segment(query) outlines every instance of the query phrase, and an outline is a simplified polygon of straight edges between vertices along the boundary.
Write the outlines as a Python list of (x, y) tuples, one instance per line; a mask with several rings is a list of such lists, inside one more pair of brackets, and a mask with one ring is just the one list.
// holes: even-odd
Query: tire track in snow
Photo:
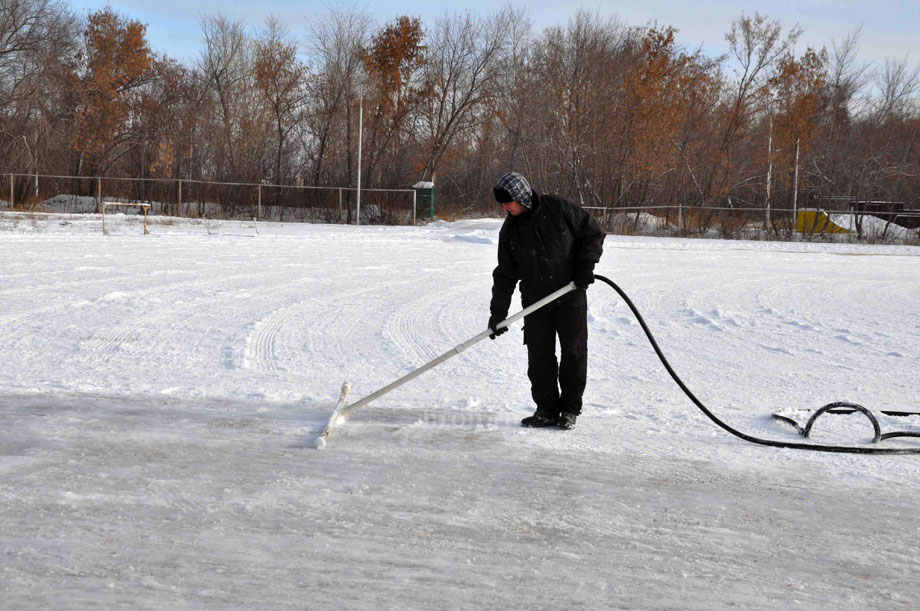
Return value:
[[(154, 285), (141, 289), (133, 289), (128, 292), (119, 290), (121, 285), (112, 285), (112, 291), (104, 295), (85, 302), (87, 304), (94, 304), (106, 299), (107, 295), (124, 292), (125, 296), (132, 299), (153, 296), (160, 297), (164, 291), (173, 291), (183, 289), (198, 289), (209, 286), (222, 284), (232, 281), (263, 279), (267, 276), (278, 276), (287, 273), (283, 272), (267, 272), (239, 274), (227, 277), (219, 277), (208, 279), (197, 278), (164, 285)], [(54, 300), (50, 305), (32, 309), (24, 309), (21, 313), (7, 316), (0, 318), (0, 326), (45, 314), (63, 310), (71, 312), (75, 306), (70, 300), (62, 297)], [(112, 283), (112, 279), (91, 279), (86, 281), (76, 281), (70, 284), (83, 286), (88, 283), (93, 284), (104, 281)], [(118, 280), (129, 280), (132, 276), (118, 277)], [(207, 275), (211, 270), (205, 269), (200, 272)], [(169, 301), (165, 298), (161, 301)]]
[[(449, 303), (444, 303), (438, 312), (436, 332), (448, 341), (451, 345), (455, 345), (460, 341), (468, 339), (471, 334), (480, 332), (486, 328), (488, 319), (491, 295), (490, 288), (492, 282), (481, 277), (470, 280), (457, 287), (457, 291)], [(475, 278), (475, 270), (470, 275)]]
[[(305, 300), (299, 297), (305, 293), (312, 295), (321, 291), (324, 286), (350, 285), (356, 274), (353, 269), (341, 276), (323, 278), (321, 282), (312, 277), (301, 278), (293, 284), (289, 282), (267, 284), (271, 288), (249, 287), (260, 302), (264, 301), (277, 306), (276, 297), (292, 291), (295, 301), (281, 307), (276, 307), (267, 315), (260, 309), (258, 318), (252, 319), (252, 309), (257, 306), (254, 300), (247, 300), (243, 306), (234, 308), (208, 308), (199, 319), (199, 323), (213, 319), (212, 329), (219, 329), (227, 319), (239, 321), (255, 320), (243, 327), (244, 333), (242, 337), (238, 334), (229, 338), (229, 342), (225, 339), (220, 351), (221, 361), (225, 369), (244, 369), (269, 373), (277, 373), (290, 370), (290, 361), (285, 365), (280, 362), (280, 347), (284, 342), (280, 341), (282, 330), (292, 339), (306, 326), (312, 326), (320, 317), (316, 316), (319, 300), (315, 296)], [(229, 303), (224, 299), (219, 305), (225, 306)], [(301, 319), (305, 324), (292, 324)]]
[(242, 364), (242, 368), (267, 372), (276, 372), (285, 368), (279, 366), (276, 351), (276, 340), (279, 333), (285, 327), (303, 311), (308, 310), (312, 300), (297, 303), (274, 311), (267, 317), (257, 322), (254, 329), (246, 338)]
[[(610, 287), (597, 280), (588, 290), (589, 321), (599, 332), (619, 337), (627, 329), (638, 328), (638, 324), (625, 302)], [(643, 292), (629, 295), (641, 312), (665, 312), (664, 297), (669, 295), (670, 278), (665, 273), (656, 284), (649, 282), (648, 277), (643, 278)], [(631, 279), (623, 281), (613, 278), (611, 279), (629, 293), (630, 285), (639, 284)], [(658, 320), (659, 325), (666, 321)], [(601, 274), (610, 277), (612, 274)], [(653, 320), (649, 320), (650, 326)]]
[[(58, 274), (71, 278), (77, 273), (84, 271), (97, 271), (105, 275), (77, 280), (70, 279), (64, 280), (54, 280), (49, 283), (43, 282), (43, 290), (52, 291), (73, 286), (83, 287), (89, 284), (105, 282), (116, 282), (132, 278), (138, 270), (129, 267), (115, 266), (108, 268), (100, 266), (84, 266), (73, 269), (56, 270), (31, 274), (26, 273), (0, 277), (0, 285), (8, 283), (21, 278), (29, 278), (33, 276), (43, 276)], [(0, 298), (7, 298), (20, 294), (28, 295), (34, 293), (34, 285), (28, 285), (20, 287), (0, 290)], [(118, 276), (113, 278), (111, 272), (119, 272)]]
[[(374, 315), (389, 310), (392, 306), (381, 299), (391, 297), (400, 298), (387, 289), (396, 286), (403, 286), (411, 284), (412, 280), (400, 279), (365, 286), (361, 288), (343, 292), (332, 296), (331, 307), (327, 317), (331, 324), (324, 332), (324, 339), (329, 342), (327, 353), (331, 359), (344, 362), (351, 361), (356, 353), (367, 363), (374, 357), (380, 358), (376, 343), (369, 341), (369, 333), (357, 331), (359, 327), (368, 330), (381, 328)], [(359, 298), (372, 294), (376, 299), (376, 307), (371, 307), (370, 303)]]
[(411, 368), (416, 368), (433, 359), (444, 351), (438, 348), (439, 343), (432, 340), (432, 325), (425, 323), (438, 320), (438, 313), (453, 309), (459, 295), (465, 293), (474, 282), (470, 282), (445, 290), (425, 292), (421, 298), (405, 302), (386, 318), (383, 337), (392, 342), (406, 358)]
[[(164, 328), (170, 327), (177, 318), (184, 318), (187, 312), (208, 311), (208, 306), (225, 301), (227, 297), (220, 293), (207, 296), (198, 296), (179, 313), (172, 309), (163, 310), (156, 314), (141, 313), (113, 329), (102, 329), (93, 334), (86, 343), (90, 361), (107, 361), (128, 344), (143, 337), (154, 340), (162, 335)], [(194, 288), (196, 293), (200, 293), (202, 288), (216, 285), (223, 292), (245, 288), (251, 288), (253, 279), (265, 280), (267, 276), (274, 278), (287, 272), (277, 272), (272, 274), (260, 273), (237, 274), (228, 278), (202, 279), (171, 284), (167, 288), (173, 290), (180, 288)], [(144, 296), (150, 293), (158, 294), (159, 289), (146, 289), (129, 293), (127, 297), (131, 299)], [(260, 295), (273, 293), (260, 291)]]
[(623, 320), (620, 314), (624, 311), (620, 306), (625, 307), (618, 296), (611, 289), (589, 292), (588, 311), (588, 319), (596, 331), (620, 335), (616, 328), (617, 323)]
[(131, 323), (117, 328), (114, 332), (102, 331), (96, 333), (87, 340), (91, 355), (98, 355), (94, 360), (109, 360), (110, 353), (117, 352), (126, 344), (137, 340), (141, 338), (143, 329), (147, 321), (143, 321), (136, 323)]
[[(350, 331), (355, 325), (354, 320), (361, 318), (359, 309), (368, 307), (364, 301), (343, 308), (334, 307), (333, 303), (342, 299), (353, 300), (366, 294), (379, 293), (381, 289), (394, 284), (407, 284), (408, 280), (395, 280), (387, 283), (351, 288), (322, 301), (330, 304), (330, 313), (317, 315), (317, 311), (322, 309), (315, 298), (300, 301), (275, 310), (257, 322), (246, 338), (241, 366), (246, 369), (270, 373), (288, 370), (280, 361), (279, 348), (279, 334), (285, 330), (291, 338), (295, 337), (307, 326), (315, 325), (317, 320), (333, 319), (346, 320), (345, 328)], [(356, 283), (350, 282), (360, 273), (352, 273), (327, 284), (334, 286), (352, 286)], [(345, 344), (352, 348), (351, 344), (340, 339), (350, 337), (351, 332), (343, 333), (339, 332), (334, 343), (343, 353)], [(304, 321), (301, 325), (296, 322)]]
[[(64, 276), (68, 279), (55, 280), (50, 283), (42, 283), (43, 291), (56, 291), (73, 287), (83, 288), (89, 285), (108, 283), (113, 285), (134, 279), (138, 273), (147, 274), (147, 262), (134, 263), (130, 260), (119, 259), (117, 264), (107, 265), (95, 264), (88, 262), (84, 265), (42, 272), (38, 274), (45, 275), (59, 274)], [(29, 285), (10, 289), (0, 289), (0, 298), (6, 298), (18, 294), (34, 294), (34, 285)], [(200, 269), (186, 270), (157, 270), (161, 273), (155, 275), (168, 277), (170, 271), (175, 271), (185, 274), (210, 274), (221, 269), (212, 267), (204, 267)], [(190, 258), (196, 256), (196, 251), (177, 250), (172, 253), (177, 260), (183, 260), (186, 256)], [(180, 283), (151, 285), (147, 292), (154, 292), (164, 288), (170, 288), (184, 284)], [(73, 280), (74, 274), (88, 271), (99, 272), (98, 276)], [(35, 272), (19, 273), (1, 277), (0, 280), (23, 277), (35, 277)], [(0, 322), (6, 322), (4, 317)]]

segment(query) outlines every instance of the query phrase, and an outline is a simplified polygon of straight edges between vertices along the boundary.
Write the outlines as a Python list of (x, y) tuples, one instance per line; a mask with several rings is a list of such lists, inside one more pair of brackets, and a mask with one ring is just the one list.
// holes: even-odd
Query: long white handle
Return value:
[[(494, 333), (490, 328), (480, 333), (384, 387), (348, 406), (337, 406), (329, 420), (321, 436), (317, 438), (315, 446), (319, 449), (324, 447), (333, 430), (345, 415), (369, 403), (464, 351)], [(496, 325), (497, 328), (504, 328), (573, 290), (576, 288), (574, 282), (570, 283), (501, 322)]]

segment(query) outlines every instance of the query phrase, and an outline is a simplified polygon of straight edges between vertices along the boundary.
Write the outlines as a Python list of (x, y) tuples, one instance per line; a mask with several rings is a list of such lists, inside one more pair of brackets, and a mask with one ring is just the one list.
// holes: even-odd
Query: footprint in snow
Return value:
[(790, 356), (795, 356), (795, 353), (783, 347), (768, 346), (763, 344), (759, 344), (760, 347), (771, 352), (789, 355)]
[(833, 338), (842, 342), (850, 344), (856, 346), (860, 346), (864, 345), (861, 342), (855, 341), (848, 337), (848, 336), (843, 334), (839, 334)]

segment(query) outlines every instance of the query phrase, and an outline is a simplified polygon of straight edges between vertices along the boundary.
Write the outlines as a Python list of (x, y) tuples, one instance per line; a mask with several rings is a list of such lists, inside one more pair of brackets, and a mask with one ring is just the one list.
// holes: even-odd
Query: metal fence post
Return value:
[(178, 209), (180, 216), (182, 213), (182, 181), (180, 178), (178, 181)]
[(97, 197), (98, 205), (102, 206), (101, 205), (101, 177), (97, 177)]
[(417, 193), (415, 189), (413, 189), (413, 198), (412, 196), (413, 204), (412, 219), (413, 225), (417, 225)]
[(257, 216), (260, 220), (262, 218), (261, 205), (261, 183), (259, 183), (258, 188), (258, 207)]
[(361, 178), (362, 144), (363, 122), (363, 89), (362, 91), (359, 108), (359, 129), (358, 144), (357, 167), (357, 184), (356, 207), (356, 225), (360, 225), (361, 203)]
[(10, 197), (9, 206), (11, 212), (14, 208), (14, 175), (10, 173)]

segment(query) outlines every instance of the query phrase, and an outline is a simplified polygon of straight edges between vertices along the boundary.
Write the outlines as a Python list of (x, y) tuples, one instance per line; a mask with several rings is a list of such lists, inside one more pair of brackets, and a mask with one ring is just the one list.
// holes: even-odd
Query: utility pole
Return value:
[(764, 230), (765, 234), (769, 232), (770, 222), (770, 207), (772, 172), (773, 167), (772, 158), (773, 121), (772, 106), (771, 109), (769, 123), (768, 150), (768, 165), (766, 181), (765, 204), (765, 219)]
[(357, 186), (356, 209), (357, 213), (356, 218), (356, 224), (360, 226), (361, 202), (361, 184), (362, 150), (363, 116), (363, 86), (362, 84), (359, 100), (359, 132), (358, 145), (357, 168)]
[(797, 227), (797, 203), (798, 187), (799, 165), (800, 139), (798, 137), (796, 141), (794, 174), (793, 197), (793, 232)]

